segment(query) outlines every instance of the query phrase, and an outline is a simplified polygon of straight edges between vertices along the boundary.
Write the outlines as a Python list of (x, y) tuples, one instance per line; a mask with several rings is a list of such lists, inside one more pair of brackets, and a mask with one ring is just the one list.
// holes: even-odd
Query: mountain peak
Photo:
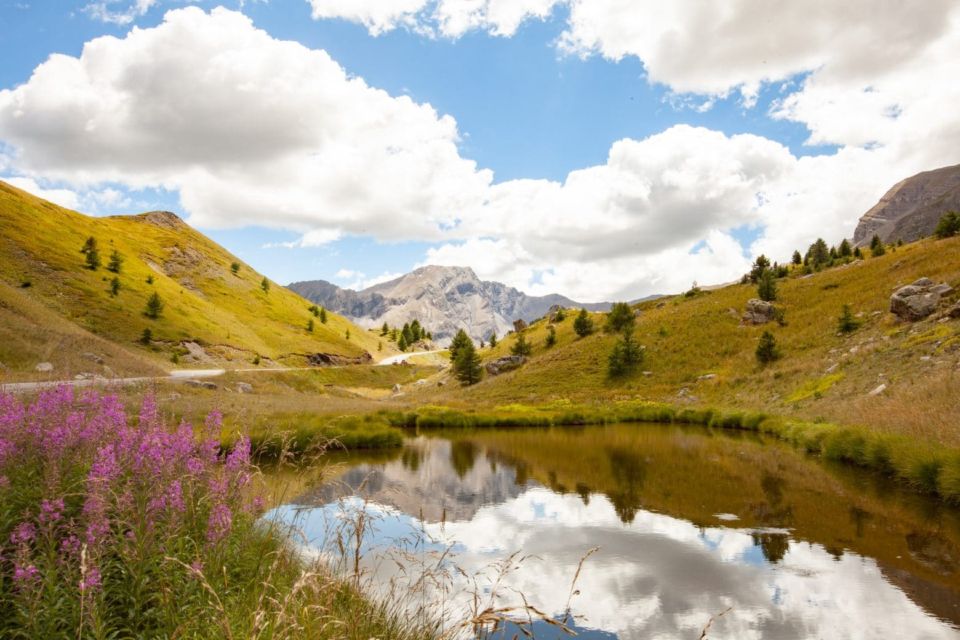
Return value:
[(152, 211), (135, 216), (143, 221), (154, 225), (158, 227), (170, 229), (179, 229), (187, 226), (185, 222), (175, 213), (168, 211)]

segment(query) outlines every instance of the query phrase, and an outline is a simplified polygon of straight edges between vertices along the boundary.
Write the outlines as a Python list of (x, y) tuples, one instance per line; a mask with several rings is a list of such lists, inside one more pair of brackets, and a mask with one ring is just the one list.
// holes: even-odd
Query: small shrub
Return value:
[(616, 333), (624, 331), (628, 327), (633, 327), (635, 323), (635, 317), (633, 311), (627, 302), (618, 302), (613, 304), (606, 318), (605, 330), (610, 333)]
[(120, 253), (115, 249), (111, 253), (110, 259), (107, 267), (108, 271), (119, 274), (121, 271), (124, 259)]
[(121, 283), (118, 277), (114, 277), (110, 282), (110, 292), (113, 297), (117, 296), (121, 288)]
[(524, 332), (519, 332), (517, 336), (516, 340), (511, 347), (511, 353), (516, 356), (526, 357), (531, 355), (533, 348), (531, 343), (527, 341)]
[(770, 270), (765, 270), (759, 278), (758, 289), (758, 295), (761, 300), (769, 302), (773, 302), (777, 300), (777, 287), (774, 273)]
[(241, 266), (239, 262), (235, 261), (231, 263), (230, 268), (231, 272), (236, 276), (239, 272)]
[(144, 313), (148, 318), (155, 319), (159, 318), (162, 314), (165, 305), (158, 293), (154, 292), (148, 299)]
[(139, 339), (139, 342), (144, 345), (149, 345), (152, 340), (152, 332), (150, 328), (144, 328)]
[(936, 237), (942, 239), (952, 237), (960, 234), (960, 213), (952, 211), (943, 215), (939, 221), (934, 233)]
[(844, 303), (840, 317), (838, 319), (838, 330), (842, 333), (851, 333), (857, 329), (860, 326), (860, 322), (853, 316), (850, 305)]
[(261, 358), (259, 354), (255, 355), (252, 361), (253, 366), (258, 366), (261, 362)]
[(779, 349), (775, 337), (768, 331), (764, 331), (759, 340), (755, 353), (757, 361), (762, 365), (768, 364), (781, 358), (782, 354)]
[(586, 309), (581, 309), (574, 322), (574, 330), (577, 335), (582, 338), (593, 333), (594, 329), (594, 324)]
[(612, 377), (620, 377), (633, 372), (643, 361), (644, 354), (643, 349), (634, 339), (632, 327), (628, 326), (624, 331), (622, 338), (616, 343), (608, 357), (608, 374)]
[(548, 328), (548, 332), (545, 341), (545, 345), (548, 349), (556, 344), (556, 332), (554, 327), (551, 324)]

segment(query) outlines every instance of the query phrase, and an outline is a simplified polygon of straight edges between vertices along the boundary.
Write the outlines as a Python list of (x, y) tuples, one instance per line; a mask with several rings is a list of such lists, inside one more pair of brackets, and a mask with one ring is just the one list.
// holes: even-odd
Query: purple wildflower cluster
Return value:
[(42, 393), (32, 404), (23, 404), (15, 396), (0, 394), (0, 505), (0, 585), (7, 584), (13, 597), (38, 595), (44, 584), (67, 585), (83, 598), (110, 588), (111, 566), (127, 567), (171, 555), (191, 564), (215, 556), (233, 530), (238, 517), (249, 520), (259, 506), (251, 487), (250, 441), (244, 438), (225, 456), (220, 447), (221, 414), (214, 412), (198, 430), (183, 422), (174, 429), (165, 426), (153, 396), (146, 396), (136, 419), (128, 418), (119, 397), (91, 392), (76, 394), (69, 386)]

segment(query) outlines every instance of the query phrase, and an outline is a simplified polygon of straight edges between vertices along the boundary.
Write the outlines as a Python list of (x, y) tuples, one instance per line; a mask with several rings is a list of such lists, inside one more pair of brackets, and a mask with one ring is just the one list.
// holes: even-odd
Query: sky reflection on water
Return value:
[[(363, 546), (365, 565), (374, 584), (412, 593), (409, 583), (423, 566), (430, 565), (445, 548), (451, 550), (444, 593), (435, 585), (412, 599), (444, 601), (444, 613), (454, 620), (462, 616), (474, 588), (488, 596), (498, 573), (495, 563), (517, 552), (526, 558), (499, 579), (496, 601), (499, 605), (518, 605), (520, 592), (532, 605), (554, 617), (562, 618), (570, 601), (580, 636), (625, 638), (697, 638), (710, 617), (725, 612), (711, 626), (710, 638), (960, 638), (949, 621), (937, 618), (912, 600), (891, 579), (881, 562), (849, 550), (828, 549), (816, 541), (797, 539), (792, 527), (738, 526), (740, 515), (735, 499), (706, 526), (650, 509), (623, 506), (621, 494), (642, 496), (642, 489), (631, 485), (630, 474), (614, 474), (623, 486), (605, 493), (585, 489), (562, 492), (543, 486), (508, 461), (502, 452), (475, 442), (417, 438), (394, 461), (348, 465), (337, 482), (318, 487), (269, 515), (297, 525), (309, 546), (317, 550), (329, 545), (347, 516), (365, 508), (373, 520)], [(957, 585), (947, 579), (948, 587), (919, 582), (939, 602), (956, 605)], [(600, 547), (586, 562), (576, 585), (580, 595), (570, 596), (572, 580), (582, 556), (593, 547)], [(534, 629), (540, 637), (559, 637), (557, 629), (542, 625)], [(788, 506), (791, 495), (774, 498)], [(451, 571), (451, 562), (464, 572)]]

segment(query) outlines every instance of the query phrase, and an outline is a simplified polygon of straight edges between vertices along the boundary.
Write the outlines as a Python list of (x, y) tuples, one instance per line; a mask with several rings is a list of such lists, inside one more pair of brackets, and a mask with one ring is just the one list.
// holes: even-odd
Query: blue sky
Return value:
[[(671, 69), (664, 52), (646, 50), (635, 32), (607, 33), (574, 51), (559, 44), (572, 33), (594, 33), (585, 21), (615, 10), (617, 2), (581, 0), (577, 15), (565, 0), (556, 0), (546, 19), (528, 15), (511, 34), (500, 33), (492, 1), (481, 25), (449, 36), (425, 9), (378, 33), (354, 13), (360, 4), (382, 12), (376, 1), (313, 0), (341, 18), (313, 19), (306, 0), (222, 4), (243, 14), (272, 41), (295, 41), (310, 50), (323, 50), (352, 78), (437, 111), (430, 126), (441, 131), (443, 115), (455, 119), (454, 180), (418, 174), (410, 179), (423, 186), (424, 206), (413, 191), (409, 204), (392, 209), (390, 198), (372, 194), (336, 196), (342, 212), (324, 212), (315, 223), (293, 209), (310, 206), (313, 199), (291, 201), (284, 216), (253, 212), (232, 218), (229, 204), (181, 177), (197, 161), (186, 153), (175, 171), (166, 166), (131, 175), (118, 168), (78, 178), (84, 166), (50, 168), (50, 154), (16, 118), (0, 116), (1, 176), (30, 180), (40, 189), (70, 191), (77, 207), (100, 215), (166, 207), (184, 215), (220, 243), (279, 282), (322, 277), (349, 286), (429, 262), (464, 262), (480, 273), (535, 292), (554, 287), (569, 295), (632, 295), (679, 287), (702, 272), (701, 282), (733, 276), (759, 251), (784, 252), (824, 232), (832, 243), (852, 231), (851, 224), (901, 172), (950, 161), (949, 152), (888, 156), (911, 133), (906, 124), (879, 141), (862, 139), (853, 121), (837, 132), (828, 92), (857, 91), (856, 99), (878, 93), (909, 112), (896, 69), (875, 68), (841, 83), (815, 85), (835, 61), (838, 66), (856, 54), (817, 42), (783, 57), (765, 77), (747, 63), (772, 54), (761, 41), (750, 51), (749, 23), (731, 22), (744, 31), (743, 57), (717, 61), (718, 67)], [(166, 11), (183, 9), (185, 2), (146, 1), (142, 14), (133, 2), (71, 3), (1, 0), (0, 5), (0, 89), (7, 89), (7, 114), (11, 115), (17, 86), (27, 94), (15, 103), (23, 111), (42, 104), (30, 74), (54, 52), (80, 58), (85, 43), (104, 34), (124, 39), (132, 28), (163, 31)], [(828, 177), (847, 172), (856, 157), (856, 190), (841, 203), (816, 189)], [(930, 33), (908, 34), (919, 65), (934, 43), (957, 39), (931, 27)], [(592, 168), (606, 172), (588, 192), (562, 188), (571, 172)], [(313, 228), (339, 237), (318, 246), (285, 247)], [(577, 277), (614, 278), (626, 266), (638, 275), (597, 290)], [(697, 185), (698, 193), (655, 200), (656, 195), (677, 185)], [(897, 16), (876, 20), (876, 38), (889, 38)], [(604, 256), (604, 243), (633, 234), (639, 239)], [(623, 163), (611, 170), (614, 143), (630, 141)], [(214, 31), (212, 13), (190, 16), (197, 30)], [(694, 270), (671, 277), (672, 265), (687, 255)], [(380, 232), (391, 218), (421, 230)], [(323, 109), (300, 104), (305, 118), (324, 119)], [(710, 58), (710, 43), (692, 31), (690, 47), (702, 42), (704, 58)], [(281, 181), (264, 188), (264, 203), (285, 187)], [(66, 114), (89, 108), (61, 96)], [(410, 154), (432, 166), (436, 156), (413, 148)], [(36, 107), (38, 128), (53, 118)], [(828, 222), (809, 218), (824, 209), (833, 216)], [(262, 173), (248, 162), (245, 181)], [(512, 230), (512, 220), (527, 216), (531, 222)], [(786, 115), (782, 112), (789, 96), (798, 97)], [(219, 3), (192, 3), (209, 12)], [(474, 161), (476, 171), (462, 169), (461, 161)], [(108, 159), (125, 151), (105, 148)], [(950, 130), (953, 118), (935, 125)], [(221, 49), (242, 39), (229, 36)], [(617, 186), (637, 180), (629, 192)], [(308, 73), (300, 82), (321, 82)], [(580, 209), (567, 211), (566, 202), (576, 202)], [(447, 150), (437, 165), (449, 165)], [(400, 117), (397, 128), (413, 127)], [(316, 197), (326, 202), (330, 187)], [(677, 147), (694, 151), (670, 155)], [(717, 175), (729, 165), (733, 175)]]

